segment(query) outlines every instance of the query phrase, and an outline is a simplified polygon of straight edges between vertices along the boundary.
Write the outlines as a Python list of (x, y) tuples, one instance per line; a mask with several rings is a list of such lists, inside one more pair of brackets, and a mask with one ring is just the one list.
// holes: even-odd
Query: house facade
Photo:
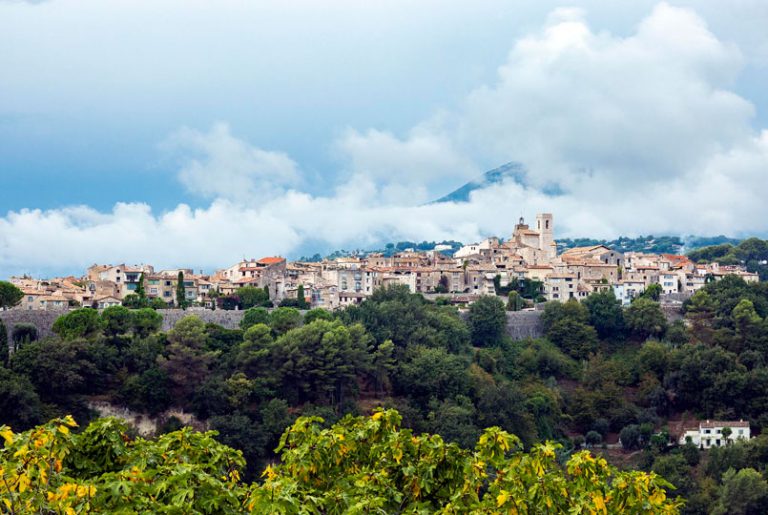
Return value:
[(679, 444), (682, 445), (689, 443), (703, 449), (724, 446), (730, 443), (742, 440), (749, 440), (751, 436), (749, 423), (742, 420), (736, 421), (728, 421), (706, 420), (700, 422), (698, 427), (687, 428), (680, 437)]

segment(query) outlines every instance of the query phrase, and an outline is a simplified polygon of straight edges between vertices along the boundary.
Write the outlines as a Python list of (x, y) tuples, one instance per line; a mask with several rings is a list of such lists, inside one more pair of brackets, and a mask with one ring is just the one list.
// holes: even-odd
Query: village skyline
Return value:
[(257, 289), (265, 306), (295, 306), (334, 310), (361, 303), (378, 289), (393, 285), (404, 285), (412, 293), (446, 296), (448, 302), (466, 306), (485, 295), (515, 295), (516, 309), (548, 301), (584, 300), (594, 293), (609, 291), (625, 306), (652, 288), (655, 297), (668, 296), (678, 302), (690, 297), (710, 282), (734, 274), (748, 283), (758, 282), (760, 277), (755, 268), (749, 271), (744, 263), (697, 262), (684, 255), (670, 253), (624, 252), (599, 244), (568, 248), (561, 252), (555, 240), (555, 219), (551, 213), (539, 213), (529, 225), (522, 216), (507, 239), (492, 237), (466, 245), (437, 245), (429, 250), (401, 249), (386, 253), (376, 252), (311, 261), (289, 261), (281, 256), (265, 256), (243, 259), (230, 266), (207, 273), (188, 268), (157, 269), (151, 264), (93, 264), (83, 275), (49, 279), (20, 276), (9, 280), (25, 294), (17, 309), (36, 310), (58, 310), (79, 307), (107, 308), (112, 306), (148, 303), (156, 307), (192, 307), (234, 309), (243, 308), (240, 297)]

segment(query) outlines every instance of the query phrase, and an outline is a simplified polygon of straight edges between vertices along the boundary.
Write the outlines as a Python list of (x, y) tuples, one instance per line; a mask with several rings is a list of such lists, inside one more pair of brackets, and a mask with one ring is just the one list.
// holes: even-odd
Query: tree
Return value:
[(519, 311), (525, 306), (525, 302), (517, 291), (510, 291), (508, 295), (507, 310), (512, 311)]
[(652, 301), (658, 302), (662, 293), (662, 289), (661, 285), (657, 283), (653, 283), (648, 286), (639, 298), (643, 298), (648, 299)]
[(304, 287), (303, 284), (300, 284), (297, 289), (297, 299), (298, 303), (297, 308), (301, 310), (305, 310), (309, 308), (309, 305), (306, 300)]
[(125, 381), (118, 398), (130, 408), (140, 412), (146, 412), (150, 414), (157, 414), (169, 408), (174, 400), (172, 396), (170, 380), (166, 371), (154, 366), (136, 375), (132, 375)]
[(321, 308), (314, 308), (305, 313), (304, 318), (304, 323), (308, 324), (316, 320), (331, 320), (335, 317), (331, 312), (325, 309)]
[(6, 281), (0, 281), (0, 310), (1, 310), (13, 307), (20, 303), (21, 300), (24, 296), (23, 292), (17, 287), (11, 283)]
[(745, 468), (737, 471), (731, 468), (722, 476), (722, 485), (719, 490), (718, 500), (711, 512), (716, 515), (759, 515), (768, 512), (768, 483), (759, 472), (751, 468)]
[(135, 334), (141, 338), (146, 338), (151, 334), (159, 330), (162, 324), (163, 319), (161, 315), (151, 308), (143, 308), (132, 311), (131, 324), (132, 328)]
[(105, 335), (113, 337), (129, 333), (133, 328), (133, 312), (129, 309), (123, 306), (111, 306), (104, 309), (101, 314), (103, 329)]
[(621, 335), (624, 329), (624, 315), (621, 303), (615, 296), (612, 290), (608, 290), (590, 294), (582, 303), (589, 310), (589, 322), (596, 330), (600, 338), (616, 337)]
[(310, 402), (339, 407), (350, 393), (357, 389), (357, 377), (369, 371), (370, 367), (370, 357), (367, 351), (371, 340), (361, 325), (346, 326), (340, 321), (317, 320), (309, 324), (286, 332), (275, 341), (272, 354), (273, 369), (281, 375), (282, 390), (284, 398), (295, 403)]
[(143, 271), (140, 275), (139, 279), (135, 293), (139, 298), (142, 303), (146, 303), (145, 281), (145, 277)]
[[(255, 509), (260, 512), (273, 512), (289, 500), (287, 492), (295, 492), (301, 499), (314, 499), (314, 508), (319, 512), (333, 511), (344, 512), (356, 510), (386, 513), (435, 512), (471, 513), (536, 513), (544, 506), (552, 513), (631, 513), (654, 512), (678, 513), (681, 503), (667, 499), (664, 488), (671, 486), (654, 473), (620, 472), (610, 467), (604, 459), (592, 457), (588, 452), (575, 453), (564, 466), (558, 464), (556, 456), (559, 446), (551, 443), (537, 445), (528, 453), (523, 452), (518, 438), (496, 428), (487, 429), (481, 434), (473, 451), (467, 451), (438, 437), (427, 434), (416, 436), (409, 430), (400, 428), (400, 416), (395, 411), (377, 411), (370, 417), (346, 418), (328, 430), (321, 429), (321, 420), (300, 418), (280, 441), (281, 463), (265, 470), (266, 481), (259, 490), (252, 490)], [(318, 455), (318, 463), (307, 464), (306, 455)]]
[(442, 273), (434, 290), (436, 294), (437, 293), (448, 293), (450, 286), (449, 280), (447, 276)]
[(184, 275), (182, 271), (179, 271), (177, 276), (176, 295), (176, 304), (178, 308), (182, 309), (186, 309), (188, 302), (186, 296), (186, 292), (184, 282)]
[(5, 325), (2, 319), (0, 319), (0, 366), (7, 364), (9, 355), (9, 348), (8, 333)]
[[(552, 513), (679, 513), (682, 502), (666, 497), (670, 484), (654, 473), (619, 471), (585, 451), (572, 454), (564, 465), (558, 461), (560, 446), (552, 443), (539, 444), (524, 453), (519, 438), (494, 427), (482, 432), (473, 450), (466, 450), (435, 435), (417, 434), (400, 427), (401, 417), (396, 411), (375, 411), (371, 417), (348, 417), (326, 429), (318, 417), (301, 417), (279, 439), (280, 460), (264, 469), (261, 482), (246, 485), (241, 479), (245, 463), (242, 453), (217, 442), (215, 432), (198, 433), (187, 427), (150, 440), (129, 438), (124, 423), (114, 419), (98, 419), (77, 435), (73, 430), (77, 425), (71, 416), (57, 419), (22, 433), (14, 433), (8, 426), (0, 426), (5, 447), (0, 456), (0, 497), (9, 513), (199, 513), (203, 514), (270, 513), (435, 513), (536, 513), (544, 506)], [(221, 425), (233, 437), (248, 444), (249, 425), (246, 420), (233, 420)], [(281, 405), (259, 413), (265, 427), (287, 419)]]
[(742, 299), (733, 309), (731, 316), (736, 330), (737, 335), (741, 341), (741, 351), (750, 344), (752, 339), (758, 336), (762, 329), (761, 325), (763, 320), (756, 312), (753, 302), (748, 299)]
[(545, 306), (541, 319), (542, 327), (546, 333), (555, 323), (564, 319), (569, 319), (582, 324), (588, 324), (590, 315), (589, 311), (586, 306), (574, 299), (572, 299), (564, 303), (557, 301), (548, 302)]
[(243, 340), (234, 351), (235, 359), (235, 365), (237, 369), (243, 371), (251, 378), (260, 378), (271, 385), (271, 380), (275, 374), (271, 361), (271, 349), (274, 342), (271, 329), (266, 325), (262, 323), (258, 323), (248, 328), (244, 333)]
[(468, 360), (466, 357), (448, 353), (445, 349), (416, 346), (409, 349), (407, 355), (400, 360), (396, 374), (396, 394), (406, 394), (423, 407), (426, 407), (432, 398), (441, 400), (469, 392)]
[(585, 441), (587, 445), (594, 446), (598, 445), (602, 443), (603, 439), (602, 435), (598, 432), (593, 430), (588, 432), (585, 436)]
[(271, 307), (272, 304), (269, 300), (268, 292), (264, 289), (251, 286), (243, 286), (234, 293), (238, 297), (241, 309), (247, 309), (255, 307)]
[(0, 425), (6, 424), (18, 429), (26, 429), (43, 421), (43, 407), (32, 383), (24, 376), (0, 366)]
[(620, 442), (623, 448), (629, 450), (635, 450), (641, 448), (642, 444), (642, 436), (639, 425), (632, 424), (624, 427), (621, 431), (619, 437)]
[(264, 307), (252, 307), (245, 311), (239, 325), (241, 329), (246, 330), (252, 326), (258, 324), (268, 324), (269, 320), (269, 312)]
[[(17, 351), (22, 345), (38, 340), (38, 333), (37, 328), (34, 324), (26, 323), (19, 323), (14, 326), (12, 333), (12, 339), (14, 346), (14, 351)], [(0, 344), (1, 342), (2, 337), (0, 337)]]
[(243, 513), (246, 490), (239, 480), (245, 464), (242, 454), (217, 442), (214, 438), (215, 432), (199, 433), (187, 428), (160, 436), (157, 440), (130, 439), (123, 423), (115, 419), (102, 419), (92, 423), (80, 434), (74, 434), (75, 422), (69, 415), (23, 433), (14, 433), (6, 426), (0, 426), (0, 434), (4, 438), (7, 451), (0, 456), (0, 467), (3, 471), (0, 483), (0, 497), (4, 502), (3, 509), (11, 513), (155, 513), (164, 512), (213, 514)]
[(213, 360), (215, 354), (205, 350), (207, 338), (205, 330), (205, 324), (200, 318), (191, 315), (182, 318), (168, 334), (169, 345), (166, 350), (166, 355), (158, 357), (158, 364), (161, 369), (166, 372), (174, 388), (173, 392), (176, 399), (184, 399), (189, 397), (196, 386), (202, 383), (207, 376), (209, 367)]
[(660, 307), (659, 303), (647, 298), (642, 297), (635, 300), (626, 310), (625, 315), (627, 326), (635, 337), (643, 340), (649, 337), (661, 338), (666, 332), (668, 325), (666, 319)]
[(138, 295), (134, 293), (130, 293), (125, 296), (122, 300), (122, 306), (131, 309), (137, 309), (145, 306), (146, 300), (142, 300)]
[(148, 307), (155, 310), (160, 309), (168, 309), (169, 305), (162, 299), (158, 297), (156, 297), (149, 300), (149, 304)]
[(507, 321), (504, 303), (497, 296), (482, 296), (475, 302), (470, 307), (468, 320), (470, 328), (471, 340), (473, 344), (478, 347), (490, 347), (500, 345), (506, 333), (506, 325)]
[(279, 307), (272, 311), (269, 318), (269, 324), (276, 335), (281, 335), (300, 326), (302, 322), (302, 316), (299, 310), (291, 307)]
[(70, 312), (57, 318), (52, 327), (53, 331), (64, 339), (71, 339), (83, 337), (88, 338), (100, 335), (103, 327), (103, 320), (101, 319), (97, 310), (90, 308), (81, 308)]
[(546, 333), (547, 338), (561, 349), (567, 354), (577, 360), (584, 360), (597, 351), (598, 347), (597, 333), (594, 328), (589, 325), (579, 322), (571, 318), (563, 318), (552, 325)]
[[(690, 466), (682, 454), (673, 453), (658, 455), (653, 461), (652, 470), (661, 475), (667, 480), (674, 484), (677, 489), (672, 493), (676, 497), (688, 497), (696, 488), (696, 483), (695, 479), (692, 475)], [(699, 451), (694, 447), (697, 452)]]

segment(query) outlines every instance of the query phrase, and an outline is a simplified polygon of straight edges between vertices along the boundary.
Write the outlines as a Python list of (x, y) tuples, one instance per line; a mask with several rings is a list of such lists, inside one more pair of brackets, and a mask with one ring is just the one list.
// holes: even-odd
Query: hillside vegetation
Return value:
[[(285, 428), (296, 423), (318, 437), (347, 415), (369, 414), (375, 406), (398, 410), (399, 415), (385, 415), (392, 432), (405, 428), (417, 435), (425, 432), (464, 449), (473, 448), (491, 426), (517, 436), (511, 440), (535, 455), (544, 441), (559, 464), (580, 456), (582, 448), (628, 471), (657, 472), (677, 487), (665, 496), (686, 499), (684, 513), (764, 513), (768, 508), (768, 484), (763, 475), (768, 465), (768, 442), (764, 436), (707, 452), (674, 443), (670, 435), (685, 422), (701, 418), (748, 419), (757, 435), (768, 422), (768, 288), (766, 283), (748, 284), (733, 276), (702, 289), (684, 306), (686, 322), (668, 323), (652, 290), (624, 310), (610, 293), (595, 294), (582, 303), (548, 303), (543, 316), (545, 338), (512, 342), (505, 332), (505, 304), (496, 297), (482, 297), (464, 318), (452, 307), (430, 302), (400, 286), (380, 290), (362, 304), (333, 314), (317, 309), (304, 314), (292, 308), (249, 309), (239, 330), (228, 330), (188, 315), (167, 333), (159, 331), (160, 317), (151, 309), (74, 310), (56, 322), (54, 339), (15, 341), (17, 350), (0, 361), (0, 421), (18, 433), (69, 414), (86, 426), (94, 417), (87, 402), (98, 400), (161, 416), (170, 407), (185, 409), (219, 433), (206, 436), (243, 453), (237, 469), (245, 481), (258, 481), (267, 466), (286, 459), (285, 437), (280, 455), (275, 452)], [(167, 419), (159, 439), (140, 444), (152, 447), (179, 437), (180, 420)], [(308, 464), (323, 458), (316, 446), (301, 458)], [(297, 498), (319, 496), (294, 487)], [(361, 419), (348, 419), (340, 425), (369, 423)], [(355, 477), (356, 489), (370, 487)], [(325, 423), (303, 417), (323, 416)]]
[(696, 263), (718, 263), (724, 265), (745, 265), (748, 271), (758, 273), (762, 282), (768, 280), (768, 240), (761, 240), (757, 238), (750, 238), (735, 245), (727, 243), (709, 246), (688, 252), (688, 257)]

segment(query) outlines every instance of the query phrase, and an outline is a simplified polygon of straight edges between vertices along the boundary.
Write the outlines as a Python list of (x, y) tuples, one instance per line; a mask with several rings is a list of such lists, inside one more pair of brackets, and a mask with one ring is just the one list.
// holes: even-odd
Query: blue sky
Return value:
[[(471, 3), (428, 0), (251, 2), (51, 0), (42, 2), (0, 1), (0, 273), (76, 271), (94, 261), (149, 261), (168, 266), (214, 267), (246, 255), (303, 253), (314, 247), (363, 246), (387, 239), (475, 239), (488, 234), (507, 235), (520, 212), (553, 211), (560, 236), (613, 236), (660, 232), (684, 234), (766, 234), (764, 197), (768, 183), (768, 33), (768, 4), (758, 0), (661, 3), (648, 1), (520, 2), (480, 0)], [(480, 193), (465, 206), (418, 207), (490, 169), (516, 159), (530, 170), (525, 187), (509, 183)], [(54, 265), (49, 256), (29, 257), (34, 248), (46, 242), (60, 250)]]

